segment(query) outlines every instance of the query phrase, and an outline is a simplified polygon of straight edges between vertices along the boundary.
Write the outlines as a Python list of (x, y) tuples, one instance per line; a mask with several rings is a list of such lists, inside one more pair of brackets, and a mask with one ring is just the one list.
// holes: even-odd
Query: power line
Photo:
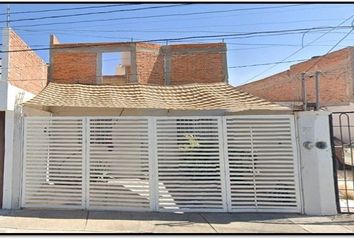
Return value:
[[(162, 20), (159, 20), (155, 21), (135, 21), (125, 22), (124, 25), (138, 24), (142, 23), (146, 24), (147, 23), (159, 22)], [(203, 17), (184, 18), (184, 20), (192, 20), (199, 19), (208, 18), (209, 20), (213, 18), (219, 18), (219, 16), (207, 16)], [(248, 13), (242, 12), (240, 13), (235, 15), (240, 15), (240, 14), (247, 15), (255, 15), (268, 14), (273, 12), (260, 12)], [(95, 27), (108, 26), (105, 24), (94, 24), (96, 25), (91, 25), (85, 27)], [(241, 26), (245, 26), (249, 24), (247, 24), (233, 24), (232, 26), (236, 27)], [(81, 26), (74, 26), (65, 29), (76, 29), (81, 28)], [(232, 17), (236, 16), (234, 15), (223, 15), (223, 18)], [(165, 18), (164, 23), (172, 21), (176, 21), (175, 20), (171, 19), (166, 19)], [(301, 8), (303, 9), (290, 10), (291, 11), (308, 10), (305, 8)], [(332, 9), (336, 7), (342, 7), (344, 6), (339, 6), (331, 5)], [(324, 19), (326, 20), (338, 20), (338, 18), (336, 19), (332, 18)], [(287, 23), (285, 22), (277, 22), (273, 24), (281, 23)], [(288, 10), (282, 10), (282, 12), (285, 12), (290, 11)], [(258, 25), (258, 23), (252, 23), (254, 24), (250, 24), (251, 25)], [(218, 25), (216, 25), (210, 25), (210, 27), (214, 27)], [(313, 21), (316, 21), (320, 19), (318, 19), (313, 19)], [(320, 7), (316, 7), (316, 9), (322, 8)], [(266, 24), (271, 24), (273, 23), (263, 23)], [(305, 4), (307, 5), (312, 5), (310, 4)], [(189, 28), (187, 27), (182, 27), (185, 28)], [(307, 20), (305, 21), (309, 21), (311, 20)], [(311, 6), (311, 9), (313, 9)], [(293, 22), (298, 22), (296, 21), (295, 21)]]
[(320, 62), (323, 58), (324, 57), (326, 56), (332, 51), (346, 38), (354, 31), (354, 21), (353, 19), (352, 26), (353, 26), (351, 30), (344, 36), (334, 45), (327, 51), (327, 53), (319, 57), (315, 63), (308, 68), (305, 72), (309, 71), (309, 70)]
[(271, 9), (284, 8), (295, 7), (305, 5), (303, 4), (295, 4), (291, 5), (276, 6), (268, 7), (259, 7), (249, 8), (239, 9), (241, 8), (225, 10), (207, 11), (199, 12), (185, 13), (165, 14), (157, 15), (139, 16), (129, 17), (111, 18), (107, 19), (85, 20), (78, 21), (60, 22), (44, 23), (40, 24), (22, 25), (14, 26), (15, 27), (27, 27), (40, 26), (51, 25), (72, 24), (80, 23), (95, 22), (101, 22), (105, 21), (122, 20), (140, 19), (153, 18), (168, 17), (181, 16), (196, 15), (211, 14), (229, 12), (236, 12), (243, 11)]
[[(130, 37), (121, 37), (109, 36), (99, 35), (87, 34), (75, 33), (78, 31), (73, 31), (74, 33), (70, 33), (64, 32), (63, 34), (60, 30), (59, 32), (60, 34), (73, 36), (73, 35), (89, 37), (93, 37), (105, 39), (123, 39), (130, 40), (132, 39), (131, 35)], [(37, 30), (17, 29), (15, 30), (20, 31), (27, 32), (23, 34), (25, 35), (29, 35), (45, 33), (52, 33), (47, 31)], [(299, 34), (296, 32), (294, 33), (274, 34), (261, 35), (257, 35), (256, 37), (271, 36), (276, 36), (294, 34)], [(189, 31), (187, 32), (192, 32), (197, 33), (195, 32), (220, 33), (232, 33), (230, 32), (224, 32), (204, 31)], [(224, 39), (238, 39), (254, 37), (255, 36), (247, 36), (245, 37), (229, 37)], [(158, 32), (166, 32), (181, 33), (185, 31), (155, 31)], [(286, 46), (299, 46), (293, 44), (291, 45), (287, 44)], [(341, 32), (331, 32), (334, 34), (343, 33)], [(140, 41), (144, 41), (144, 39), (139, 39), (133, 38)], [(320, 32), (324, 30), (317, 30), (316, 32)], [(143, 32), (145, 30), (143, 30), (139, 32)], [(135, 32), (134, 30), (131, 32)], [(127, 31), (125, 32), (129, 32), (131, 31)], [(315, 33), (315, 31), (311, 32)], [(119, 30), (116, 31), (119, 32)], [(178, 42), (178, 40), (175, 41)], [(96, 31), (99, 32), (101, 31)], [(229, 43), (232, 44), (234, 43)]]
[(288, 63), (297, 62), (307, 61), (309, 59), (297, 59), (299, 60), (294, 60), (279, 62), (275, 62), (261, 63), (257, 64), (243, 65), (235, 66), (227, 67), (231, 69), (241, 68), (245, 68), (258, 66), (262, 66), (276, 64)]
[[(272, 13), (270, 12), (248, 12), (250, 13), (244, 12), (239, 12), (241, 13), (230, 15), (223, 15), (223, 18), (234, 17), (234, 16), (245, 15), (252, 15), (256, 14), (259, 15)], [(141, 21), (135, 21), (125, 22), (124, 25), (140, 24), (142, 23), (146, 24), (147, 23), (161, 22), (161, 20), (149, 20), (151, 21), (144, 20), (143, 22)], [(206, 15), (202, 17), (193, 17), (183, 18), (183, 20), (192, 20), (208, 18), (209, 20), (213, 18), (219, 18), (219, 16), (211, 16)], [(223, 25), (224, 26), (231, 26), (235, 27), (253, 25), (259, 25), (258, 23), (254, 23), (252, 24), (241, 24)], [(90, 25), (92, 24), (84, 26), (89, 28), (94, 27), (107, 27), (107, 24), (98, 24)], [(174, 29), (182, 29), (193, 28), (193, 26), (187, 25), (189, 26), (179, 27), (174, 27)], [(80, 29), (83, 27), (81, 26), (69, 26), (71, 27), (66, 27), (66, 29)], [(168, 22), (175, 21), (174, 19), (164, 19), (164, 23)], [(221, 25), (208, 25), (208, 28), (212, 27), (216, 27), (223, 26)], [(276, 22), (275, 24), (286, 23), (288, 22)], [(263, 23), (266, 24), (272, 24), (274, 23), (267, 22), (269, 23)], [(328, 20), (338, 20), (336, 19), (325, 19)], [(283, 12), (289, 11), (287, 10), (283, 10)], [(317, 21), (315, 18), (313, 21)], [(312, 5), (310, 4), (305, 4), (308, 5)], [(198, 27), (200, 26), (195, 26), (194, 27)], [(298, 10), (294, 10), (292, 11), (296, 11)], [(306, 8), (301, 8), (304, 9)], [(204, 27), (206, 26), (201, 26)]]
[[(338, 20), (338, 18), (332, 19), (334, 18), (328, 18), (324, 19), (309, 19), (298, 21), (269, 22), (262, 22), (247, 24), (231, 24), (209, 25), (211, 24), (205, 25), (193, 25), (174, 27), (175, 31), (176, 32), (180, 32), (175, 29), (179, 29), (186, 30), (184, 29), (204, 28), (208, 28), (208, 29), (216, 27), (220, 28), (221, 27), (232, 27), (251, 26), (255, 25), (258, 26), (269, 25), (294, 23), (303, 22), (327, 21), (332, 20)], [(94, 30), (90, 29), (83, 29), (81, 25), (80, 27), (76, 26), (77, 27), (70, 28), (60, 29), (60, 31), (75, 32), (79, 31), (82, 32), (91, 32)], [(98, 32), (108, 32), (127, 31), (125, 30), (100, 30), (96, 29), (93, 31)], [(141, 32), (139, 31), (157, 30), (157, 31), (162, 28), (147, 28), (149, 29), (144, 28), (146, 29), (135, 30)], [(47, 31), (53, 32), (53, 29), (46, 29), (40, 28), (42, 29), (37, 31)], [(88, 28), (100, 26), (108, 26), (106, 25), (96, 25), (92, 26), (85, 26)], [(126, 24), (124, 25), (136, 23), (132, 22), (134, 23), (123, 23)], [(35, 31), (37, 30), (25, 30), (28, 31)]]
[[(225, 40), (236, 39), (244, 39), (258, 37), (265, 37), (280, 36), (291, 35), (304, 33), (306, 31), (302, 31), (301, 30), (297, 31), (282, 31), (278, 33), (277, 32), (273, 33), (266, 33), (252, 34), (248, 35), (248, 34), (236, 36), (224, 36), (218, 37)], [(324, 30), (325, 29), (320, 29), (316, 31), (319, 32), (323, 32)], [(179, 39), (173, 41), (178, 42), (185, 39), (177, 40)], [(209, 37), (212, 38), (218, 38), (216, 37)], [(196, 39), (198, 39), (197, 36)]]
[[(332, 29), (328, 29), (330, 30), (321, 35), (317, 38), (306, 45), (297, 50), (289, 55), (281, 61), (280, 62), (280, 63), (287, 60), (291, 57), (293, 56), (302, 50), (306, 47), (310, 45), (318, 40), (330, 32), (334, 29), (338, 28), (342, 28), (340, 26), (350, 19), (354, 17), (354, 15), (352, 15), (348, 18), (347, 18)], [(246, 82), (242, 83), (243, 84), (244, 84), (260, 76), (266, 72), (272, 69), (278, 65), (279, 64), (276, 64), (266, 69), (260, 73), (247, 80)], [(351, 25), (350, 27), (353, 29), (353, 28)]]
[[(63, 11), (67, 11), (78, 10), (87, 9), (106, 8), (121, 6), (134, 5), (138, 5), (143, 3), (127, 3), (125, 4), (114, 4), (95, 6), (82, 7), (68, 8), (50, 9), (39, 10), (31, 11), (17, 11), (11, 12), (11, 15), (18, 14), (24, 14), (39, 13), (43, 12), (48, 13), (46, 12)], [(6, 13), (1, 13), (0, 15), (6, 15)]]
[[(99, 30), (94, 32), (113, 33), (117, 33), (126, 32), (130, 33), (131, 32), (135, 32), (160, 33), (194, 33), (198, 32), (205, 33), (233, 33), (235, 32), (225, 31), (218, 31), (198, 30), (184, 30), (180, 31), (172, 30), (143, 30), (145, 29), (139, 30), (126, 29), (123, 29), (119, 30), (107, 31)], [(77, 30), (57, 30), (54, 32), (61, 34), (70, 34), (80, 32), (84, 32), (84, 33), (88, 32), (92, 32), (92, 29), (91, 31)], [(52, 31), (44, 30), (30, 30), (18, 28), (16, 28), (16, 31), (32, 32), (37, 33), (48, 33)]]
[[(245, 65), (241, 65), (231, 66), (227, 68), (231, 69), (245, 68), (252, 67), (261, 66), (275, 64), (281, 62), (269, 62), (265, 63), (261, 63)], [(25, 66), (14, 67), (16, 66), (8, 67), (2, 67), (3, 70), (8, 69), (17, 69), (32, 68), (35, 66), (44, 66), (42, 65), (23, 65)], [(128, 57), (120, 57), (118, 58), (110, 58), (102, 59), (102, 62), (108, 62), (117, 61), (125, 59), (131, 59)], [(283, 62), (281, 63), (286, 63), (299, 62), (306, 61), (310, 59), (297, 59), (299, 60), (294, 60)], [(211, 54), (208, 52), (200, 52), (195, 54), (199, 55), (206, 54)], [(216, 51), (215, 54), (218, 53), (225, 53), (226, 51)], [(240, 49), (229, 49), (227, 51), (242, 50)], [(81, 65), (79, 66), (88, 65), (86, 64), (74, 64), (77, 65)]]
[[(299, 44), (246, 44), (235, 44), (227, 42), (224, 42), (228, 45), (248, 46), (258, 46), (258, 47), (240, 48), (235, 48), (227, 49), (227, 52), (232, 51), (236, 51), (249, 50), (266, 48), (281, 47), (295, 47), (302, 46)], [(312, 45), (312, 46), (325, 47), (332, 46), (334, 45), (326, 44), (317, 44), (316, 45)], [(41, 47), (48, 46), (48, 44), (40, 44), (36, 45), (31, 45), (31, 47)], [(342, 47), (346, 47), (348, 45), (342, 45)], [(0, 46), (2, 45), (1, 43)], [(127, 37), (126, 39), (128, 39)]]
[[(184, 37), (172, 38), (168, 38), (148, 40), (137, 41), (134, 43), (155, 42), (164, 42), (168, 41), (171, 42), (184, 40), (197, 39), (210, 39), (232, 37), (245, 37), (256, 36), (262, 34), (270, 34), (273, 36), (277, 34), (296, 34), (301, 33), (310, 29), (313, 30), (323, 30), (328, 29), (332, 30), (340, 27), (334, 27), (328, 26), (330, 27), (318, 27), (293, 29), (275, 30), (251, 32), (228, 34), (210, 35), (188, 36)], [(75, 46), (59, 46), (52, 48), (48, 47), (44, 48), (40, 48), (26, 49), (19, 50), (1, 51), (1, 53), (10, 52), (19, 52), (37, 50), (63, 49), (64, 48), (82, 48), (89, 47), (86, 45), (81, 46), (77, 45)], [(116, 43), (100, 43), (96, 44), (91, 44), (90, 46), (101, 46), (104, 44), (109, 45), (113, 45)], [(339, 28), (351, 28), (351, 26), (343, 26)]]
[[(135, 32), (162, 33), (185, 33), (183, 32), (190, 33), (200, 32), (211, 33), (234, 33), (236, 32), (226, 31), (220, 31), (200, 30), (180, 30), (182, 31), (176, 30), (164, 30), (142, 29), (118, 29), (114, 30), (95, 30), (93, 32), (112, 33), (131, 32)], [(86, 33), (87, 32), (92, 32), (93, 30), (86, 30), (81, 29), (75, 30), (60, 29), (55, 31), (57, 33), (64, 34), (68, 34), (80, 32)], [(30, 32), (39, 33), (43, 32), (46, 33), (52, 32), (53, 31), (49, 29), (45, 29), (37, 30), (38, 29), (33, 30), (17, 28), (16, 27), (16, 31)], [(316, 30), (321, 31), (320, 27), (316, 27), (316, 29), (309, 29), (312, 30)], [(310, 33), (312, 32), (307, 32)]]
[[(284, 63), (301, 62), (306, 61), (311, 59), (297, 59), (299, 60), (294, 60), (283, 62), (274, 62), (262, 63), (246, 65), (242, 65), (227, 67), (230, 69), (243, 68), (259, 66), (269, 65), (273, 64)], [(44, 78), (42, 79), (20, 79), (10, 80), (13, 81), (43, 81), (48, 79)], [(33, 64), (32, 66), (14, 67), (7, 68), (7, 69), (14, 68), (19, 68), (19, 69), (27, 67), (33, 67)], [(114, 59), (109, 59), (112, 60), (116, 60)], [(104, 76), (106, 75), (102, 75), (101, 77)], [(205, 70), (208, 68), (204, 68)]]
[[(178, 4), (166, 6), (156, 6), (139, 8), (131, 9), (123, 9), (104, 11), (97, 12), (83, 13), (72, 14), (62, 15), (58, 15), (41, 17), (33, 18), (28, 18), (20, 19), (10, 20), (10, 22), (31, 21), (36, 20), (50, 19), (54, 19), (70, 17), (75, 17), (92, 15), (105, 14), (109, 13), (124, 12), (139, 11), (144, 10), (155, 9), (168, 8), (182, 6), (189, 5), (188, 3), (184, 3), (182, 4)], [(0, 21), (0, 23), (2, 22), (6, 22), (4, 21)], [(59, 24), (61, 23), (56, 23)]]

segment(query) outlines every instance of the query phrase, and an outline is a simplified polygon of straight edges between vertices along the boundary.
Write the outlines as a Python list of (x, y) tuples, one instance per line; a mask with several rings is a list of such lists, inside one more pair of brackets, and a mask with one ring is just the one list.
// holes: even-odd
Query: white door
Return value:
[(226, 117), (225, 122), (225, 135), (226, 160), (228, 171), (226, 174), (229, 192), (229, 211), (235, 211), (292, 212), (300, 212), (300, 197), (297, 171), (298, 169), (296, 151), (296, 142), (294, 134), (294, 120), (293, 116), (277, 115), (279, 116), (238, 116)]

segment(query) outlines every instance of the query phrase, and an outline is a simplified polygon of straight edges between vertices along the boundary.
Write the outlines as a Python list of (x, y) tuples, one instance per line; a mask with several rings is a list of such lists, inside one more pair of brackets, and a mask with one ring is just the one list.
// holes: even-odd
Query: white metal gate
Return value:
[(159, 206), (159, 210), (206, 211), (226, 211), (225, 193), (226, 195), (223, 177), (222, 145), (219, 139), (221, 135), (220, 118), (204, 117), (206, 118), (189, 118), (185, 119), (177, 118), (157, 119), (156, 127), (157, 150)]
[(245, 211), (300, 212), (301, 208), (297, 170), (296, 142), (294, 132), (294, 116), (255, 116), (202, 117), (25, 117), (25, 144), (23, 174), (22, 206), (36, 208), (61, 208), (160, 211)]
[(296, 140), (294, 134), (294, 124), (292, 116), (248, 116), (226, 117), (225, 131), (225, 152), (228, 171), (227, 172), (229, 195), (229, 207), (230, 211), (265, 211), (300, 212), (300, 207), (299, 186), (297, 173)]
[(84, 199), (85, 184), (84, 177), (84, 163), (85, 157), (83, 139), (85, 135), (83, 122), (83, 118), (27, 118), (25, 122), (24, 155), (23, 187), (22, 200), (23, 206), (30, 207), (59, 208), (80, 208), (85, 206)]
[(148, 119), (113, 118), (88, 119), (88, 144), (87, 157), (89, 166), (86, 175), (89, 176), (89, 181), (87, 195), (87, 206), (91, 209), (103, 209), (148, 210), (150, 207), (149, 170), (148, 135)]

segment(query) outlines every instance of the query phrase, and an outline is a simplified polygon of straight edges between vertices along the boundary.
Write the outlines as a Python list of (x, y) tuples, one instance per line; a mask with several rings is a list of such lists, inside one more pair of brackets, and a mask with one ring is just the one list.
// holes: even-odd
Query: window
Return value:
[(131, 66), (130, 59), (130, 52), (106, 52), (102, 53), (102, 83), (105, 84), (112, 84), (114, 85), (119, 84), (123, 84), (128, 82), (130, 74), (130, 64)]
[(116, 67), (119, 65), (121, 65), (121, 57), (119, 52), (111, 52), (109, 53), (103, 53), (102, 56), (102, 74), (103, 76), (110, 75), (108, 76), (116, 75)]

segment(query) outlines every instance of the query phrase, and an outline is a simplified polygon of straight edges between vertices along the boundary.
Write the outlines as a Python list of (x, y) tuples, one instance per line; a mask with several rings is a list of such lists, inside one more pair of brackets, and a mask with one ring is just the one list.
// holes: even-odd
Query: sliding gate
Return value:
[(206, 117), (26, 117), (25, 122), (22, 206), (29, 208), (86, 209), (152, 211), (212, 211), (216, 212), (237, 211), (301, 212), (293, 116), (254, 116)]

